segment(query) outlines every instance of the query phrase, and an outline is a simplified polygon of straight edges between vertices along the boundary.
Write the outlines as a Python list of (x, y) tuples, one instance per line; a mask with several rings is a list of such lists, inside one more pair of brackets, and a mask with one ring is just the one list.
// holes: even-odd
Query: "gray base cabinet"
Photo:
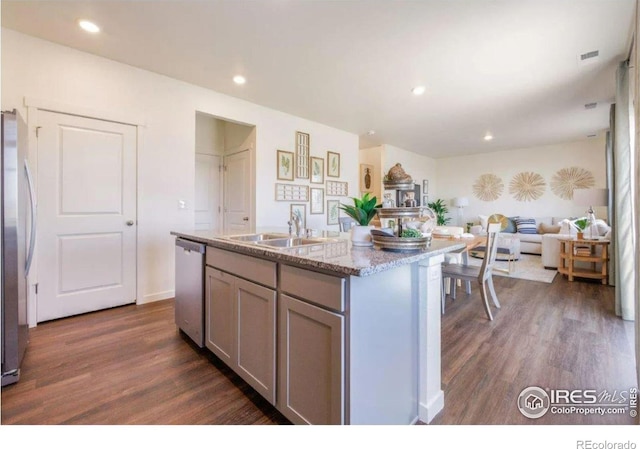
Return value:
[(276, 404), (275, 389), (276, 380), (275, 365), (276, 291), (211, 267), (206, 267), (206, 346), (267, 400), (274, 405)]
[[(335, 275), (215, 248), (208, 247), (206, 257), (206, 346), (295, 424), (415, 424), (421, 410), (426, 420), (442, 408), (438, 357), (421, 358), (425, 336), (420, 329), (420, 317), (432, 316), (438, 326), (429, 329), (434, 346), (439, 351), (440, 292), (439, 259), (433, 272), (425, 272), (417, 263), (407, 264), (364, 277)], [(429, 310), (419, 299), (420, 286), (428, 280), (435, 288)], [(426, 393), (419, 399), (420, 381), (431, 384), (435, 395)], [(422, 372), (427, 373), (423, 380), (418, 376)]]
[(279, 361), (278, 409), (295, 424), (344, 424), (344, 316), (282, 294), (279, 298), (279, 345), (278, 349)]
[(233, 293), (235, 277), (210, 267), (206, 267), (205, 274), (205, 346), (229, 366), (234, 363), (234, 333), (232, 327), (234, 320), (234, 293)]

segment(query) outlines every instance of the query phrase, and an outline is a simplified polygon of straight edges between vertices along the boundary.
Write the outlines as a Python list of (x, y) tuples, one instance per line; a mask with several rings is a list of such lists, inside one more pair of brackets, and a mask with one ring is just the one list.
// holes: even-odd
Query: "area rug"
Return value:
[[(529, 280), (547, 283), (552, 283), (557, 273), (557, 270), (548, 270), (543, 267), (540, 255), (521, 254), (521, 258), (513, 263), (514, 267), (512, 273), (508, 273), (494, 270), (494, 274), (496, 275)], [(469, 265), (481, 267), (482, 259), (472, 257), (468, 257)], [(508, 262), (496, 260), (495, 264), (495, 268), (508, 270)]]

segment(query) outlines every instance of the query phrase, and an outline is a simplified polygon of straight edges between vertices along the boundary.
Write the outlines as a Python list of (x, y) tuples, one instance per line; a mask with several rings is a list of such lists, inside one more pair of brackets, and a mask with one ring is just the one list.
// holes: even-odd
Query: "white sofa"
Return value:
[[(538, 233), (536, 234), (525, 234), (517, 232), (501, 232), (500, 235), (506, 237), (517, 238), (520, 242), (520, 252), (523, 253), (542, 255), (542, 239), (544, 227), (550, 228), (559, 226), (560, 222), (566, 218), (564, 217), (529, 217), (535, 219)], [(480, 215), (479, 218), (480, 224), (478, 225), (472, 226), (470, 232), (476, 235), (484, 235), (486, 232), (487, 221), (489, 216)]]
[[(559, 267), (559, 239), (577, 235), (577, 229), (572, 223), (576, 220), (570, 220), (566, 218), (554, 217), (530, 217), (535, 219), (538, 233), (536, 234), (508, 233), (501, 233), (502, 236), (520, 239), (520, 251), (524, 253), (541, 255), (541, 261), (544, 267), (552, 269)], [(594, 228), (594, 235), (603, 238), (608, 238), (611, 231), (609, 226), (603, 220), (597, 219)], [(472, 226), (471, 233), (481, 235), (486, 232), (486, 222), (483, 222), (485, 216), (480, 216), (480, 225)], [(589, 234), (589, 229), (586, 229), (585, 234)]]

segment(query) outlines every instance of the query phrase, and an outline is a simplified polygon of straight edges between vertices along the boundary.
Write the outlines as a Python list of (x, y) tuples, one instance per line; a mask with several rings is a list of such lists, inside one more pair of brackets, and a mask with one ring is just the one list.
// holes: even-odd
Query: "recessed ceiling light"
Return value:
[(486, 133), (484, 137), (485, 142), (486, 141), (490, 141), (493, 140), (493, 135), (490, 133)]
[(425, 86), (416, 86), (410, 91), (416, 96), (424, 94), (426, 90)]
[(236, 84), (241, 85), (246, 83), (246, 78), (240, 75), (237, 75), (233, 77), (233, 80)]
[(86, 31), (90, 33), (97, 33), (101, 30), (100, 29), (96, 24), (90, 21), (86, 20), (80, 20), (78, 23), (81, 28)]
[(375, 134), (375, 130), (369, 130), (367, 133), (367, 135), (371, 136)]

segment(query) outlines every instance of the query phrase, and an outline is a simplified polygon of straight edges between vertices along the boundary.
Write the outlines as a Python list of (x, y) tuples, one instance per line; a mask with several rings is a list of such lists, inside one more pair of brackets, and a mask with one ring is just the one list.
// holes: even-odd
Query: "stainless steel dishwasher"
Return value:
[(205, 245), (200, 243), (176, 237), (175, 256), (175, 324), (200, 347), (204, 347), (204, 265)]

